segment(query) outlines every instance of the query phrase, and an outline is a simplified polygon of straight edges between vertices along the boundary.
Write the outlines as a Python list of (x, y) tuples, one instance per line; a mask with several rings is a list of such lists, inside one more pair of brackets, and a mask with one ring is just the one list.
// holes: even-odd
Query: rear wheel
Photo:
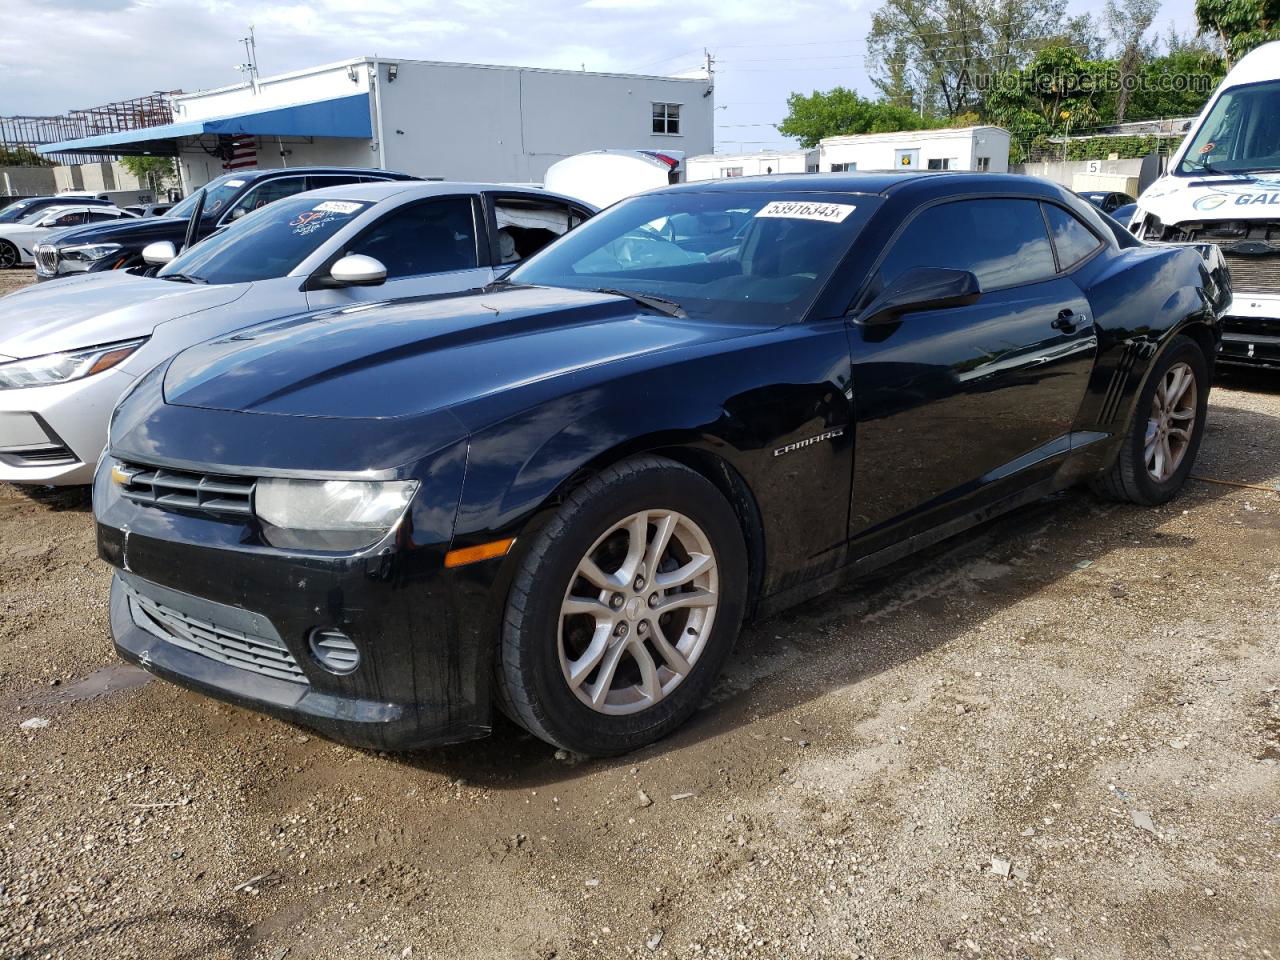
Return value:
[(1115, 464), (1095, 482), (1095, 489), (1113, 499), (1147, 505), (1165, 503), (1177, 494), (1190, 472), (1202, 439), (1210, 385), (1208, 364), (1198, 344), (1184, 336), (1178, 336), (1158, 361), (1143, 389)]
[(525, 554), (509, 595), (497, 676), (499, 700), (510, 716), (543, 740), (582, 754), (601, 755), (625, 752), (658, 739), (682, 723), (706, 696), (739, 630), (746, 599), (746, 550), (737, 518), (717, 489), (699, 474), (670, 460), (643, 456), (609, 468), (574, 491)]
[(12, 242), (5, 240), (0, 240), (0, 269), (6, 269), (18, 266), (21, 261), (20, 255), (18, 249)]

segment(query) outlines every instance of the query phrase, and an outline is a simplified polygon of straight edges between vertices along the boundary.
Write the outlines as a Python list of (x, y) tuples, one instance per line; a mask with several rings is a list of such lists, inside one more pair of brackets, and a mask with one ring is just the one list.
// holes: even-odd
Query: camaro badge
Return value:
[(777, 449), (772, 454), (776, 457), (831, 439), (843, 436), (844, 428), (837, 428), (810, 438), (792, 443)]

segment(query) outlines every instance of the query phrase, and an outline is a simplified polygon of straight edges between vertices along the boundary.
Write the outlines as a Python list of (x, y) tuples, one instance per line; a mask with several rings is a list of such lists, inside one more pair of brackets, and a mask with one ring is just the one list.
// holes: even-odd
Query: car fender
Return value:
[[(847, 345), (843, 323), (796, 325), (676, 359), (663, 354), (615, 371), (581, 371), (567, 377), (556, 395), (472, 434), (455, 543), (465, 545), (525, 533), (534, 519), (559, 505), (567, 489), (604, 466), (640, 452), (666, 451), (698, 463), (723, 463), (741, 482), (747, 498), (762, 519), (763, 561), (762, 592), (769, 593), (837, 562), (846, 536), (853, 433)], [(815, 350), (814, 336), (825, 339)]]

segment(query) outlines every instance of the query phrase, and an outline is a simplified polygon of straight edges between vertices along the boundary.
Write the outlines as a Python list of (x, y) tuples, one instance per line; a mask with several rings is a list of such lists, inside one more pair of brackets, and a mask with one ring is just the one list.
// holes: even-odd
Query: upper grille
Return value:
[(254, 478), (165, 469), (119, 462), (113, 469), (113, 475), (121, 485), (122, 496), (138, 502), (170, 509), (198, 512), (218, 516), (245, 517), (252, 515), (252, 499), (256, 482)]
[(1224, 256), (1231, 273), (1233, 291), (1240, 293), (1280, 294), (1280, 254), (1258, 255), (1239, 254), (1224, 251)]
[(278, 639), (255, 636), (205, 622), (150, 599), (125, 583), (124, 588), (129, 599), (130, 611), (135, 623), (153, 635), (174, 645), (225, 664), (277, 679), (305, 684), (309, 682), (293, 656)]
[(55, 246), (47, 244), (42, 244), (35, 247), (34, 256), (37, 268), (42, 273), (48, 275), (57, 274), (58, 256)]

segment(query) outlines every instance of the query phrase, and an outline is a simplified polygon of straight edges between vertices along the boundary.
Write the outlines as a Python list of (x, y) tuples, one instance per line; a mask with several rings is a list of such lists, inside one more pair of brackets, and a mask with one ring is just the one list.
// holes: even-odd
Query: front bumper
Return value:
[(81, 380), (41, 387), (0, 391), (0, 481), (22, 484), (83, 485), (92, 482), (94, 467), (105, 445), (111, 413), (120, 397), (135, 382), (133, 376), (120, 369), (113, 369)]
[(168, 634), (146, 615), (136, 598), (141, 596), (168, 610), (231, 630), (241, 627), (247, 633), (256, 627), (268, 635), (275, 632), (263, 616), (168, 589), (118, 571), (111, 586), (110, 617), (115, 647), (120, 657), (162, 678), (212, 697), (305, 725), (335, 739), (356, 745), (382, 749), (401, 749), (433, 743), (465, 739), (487, 733), (487, 728), (455, 730), (447, 722), (447, 711), (423, 711), (418, 704), (389, 703), (379, 699), (325, 690), (311, 683), (268, 675), (216, 659), (180, 644), (181, 636)]
[(1222, 319), (1223, 340), (1220, 358), (1221, 362), (1259, 366), (1280, 367), (1280, 298), (1237, 293), (1229, 309)]
[[(376, 546), (355, 554), (283, 550), (262, 542), (253, 519), (208, 516), (135, 502), (121, 495), (106, 460), (94, 483), (99, 556), (116, 568), (111, 605), (112, 632), (119, 655), (156, 674), (198, 692), (308, 726), (338, 741), (373, 749), (404, 750), (462, 741), (486, 735), (490, 727), (489, 680), (493, 645), (503, 606), (494, 589), (500, 560), (447, 571), (443, 563), (461, 484), (461, 450), (424, 476), (424, 489), (403, 523)], [(356, 669), (339, 673), (326, 668), (313, 650), (312, 637), (328, 629), (342, 632), (360, 652)]]

